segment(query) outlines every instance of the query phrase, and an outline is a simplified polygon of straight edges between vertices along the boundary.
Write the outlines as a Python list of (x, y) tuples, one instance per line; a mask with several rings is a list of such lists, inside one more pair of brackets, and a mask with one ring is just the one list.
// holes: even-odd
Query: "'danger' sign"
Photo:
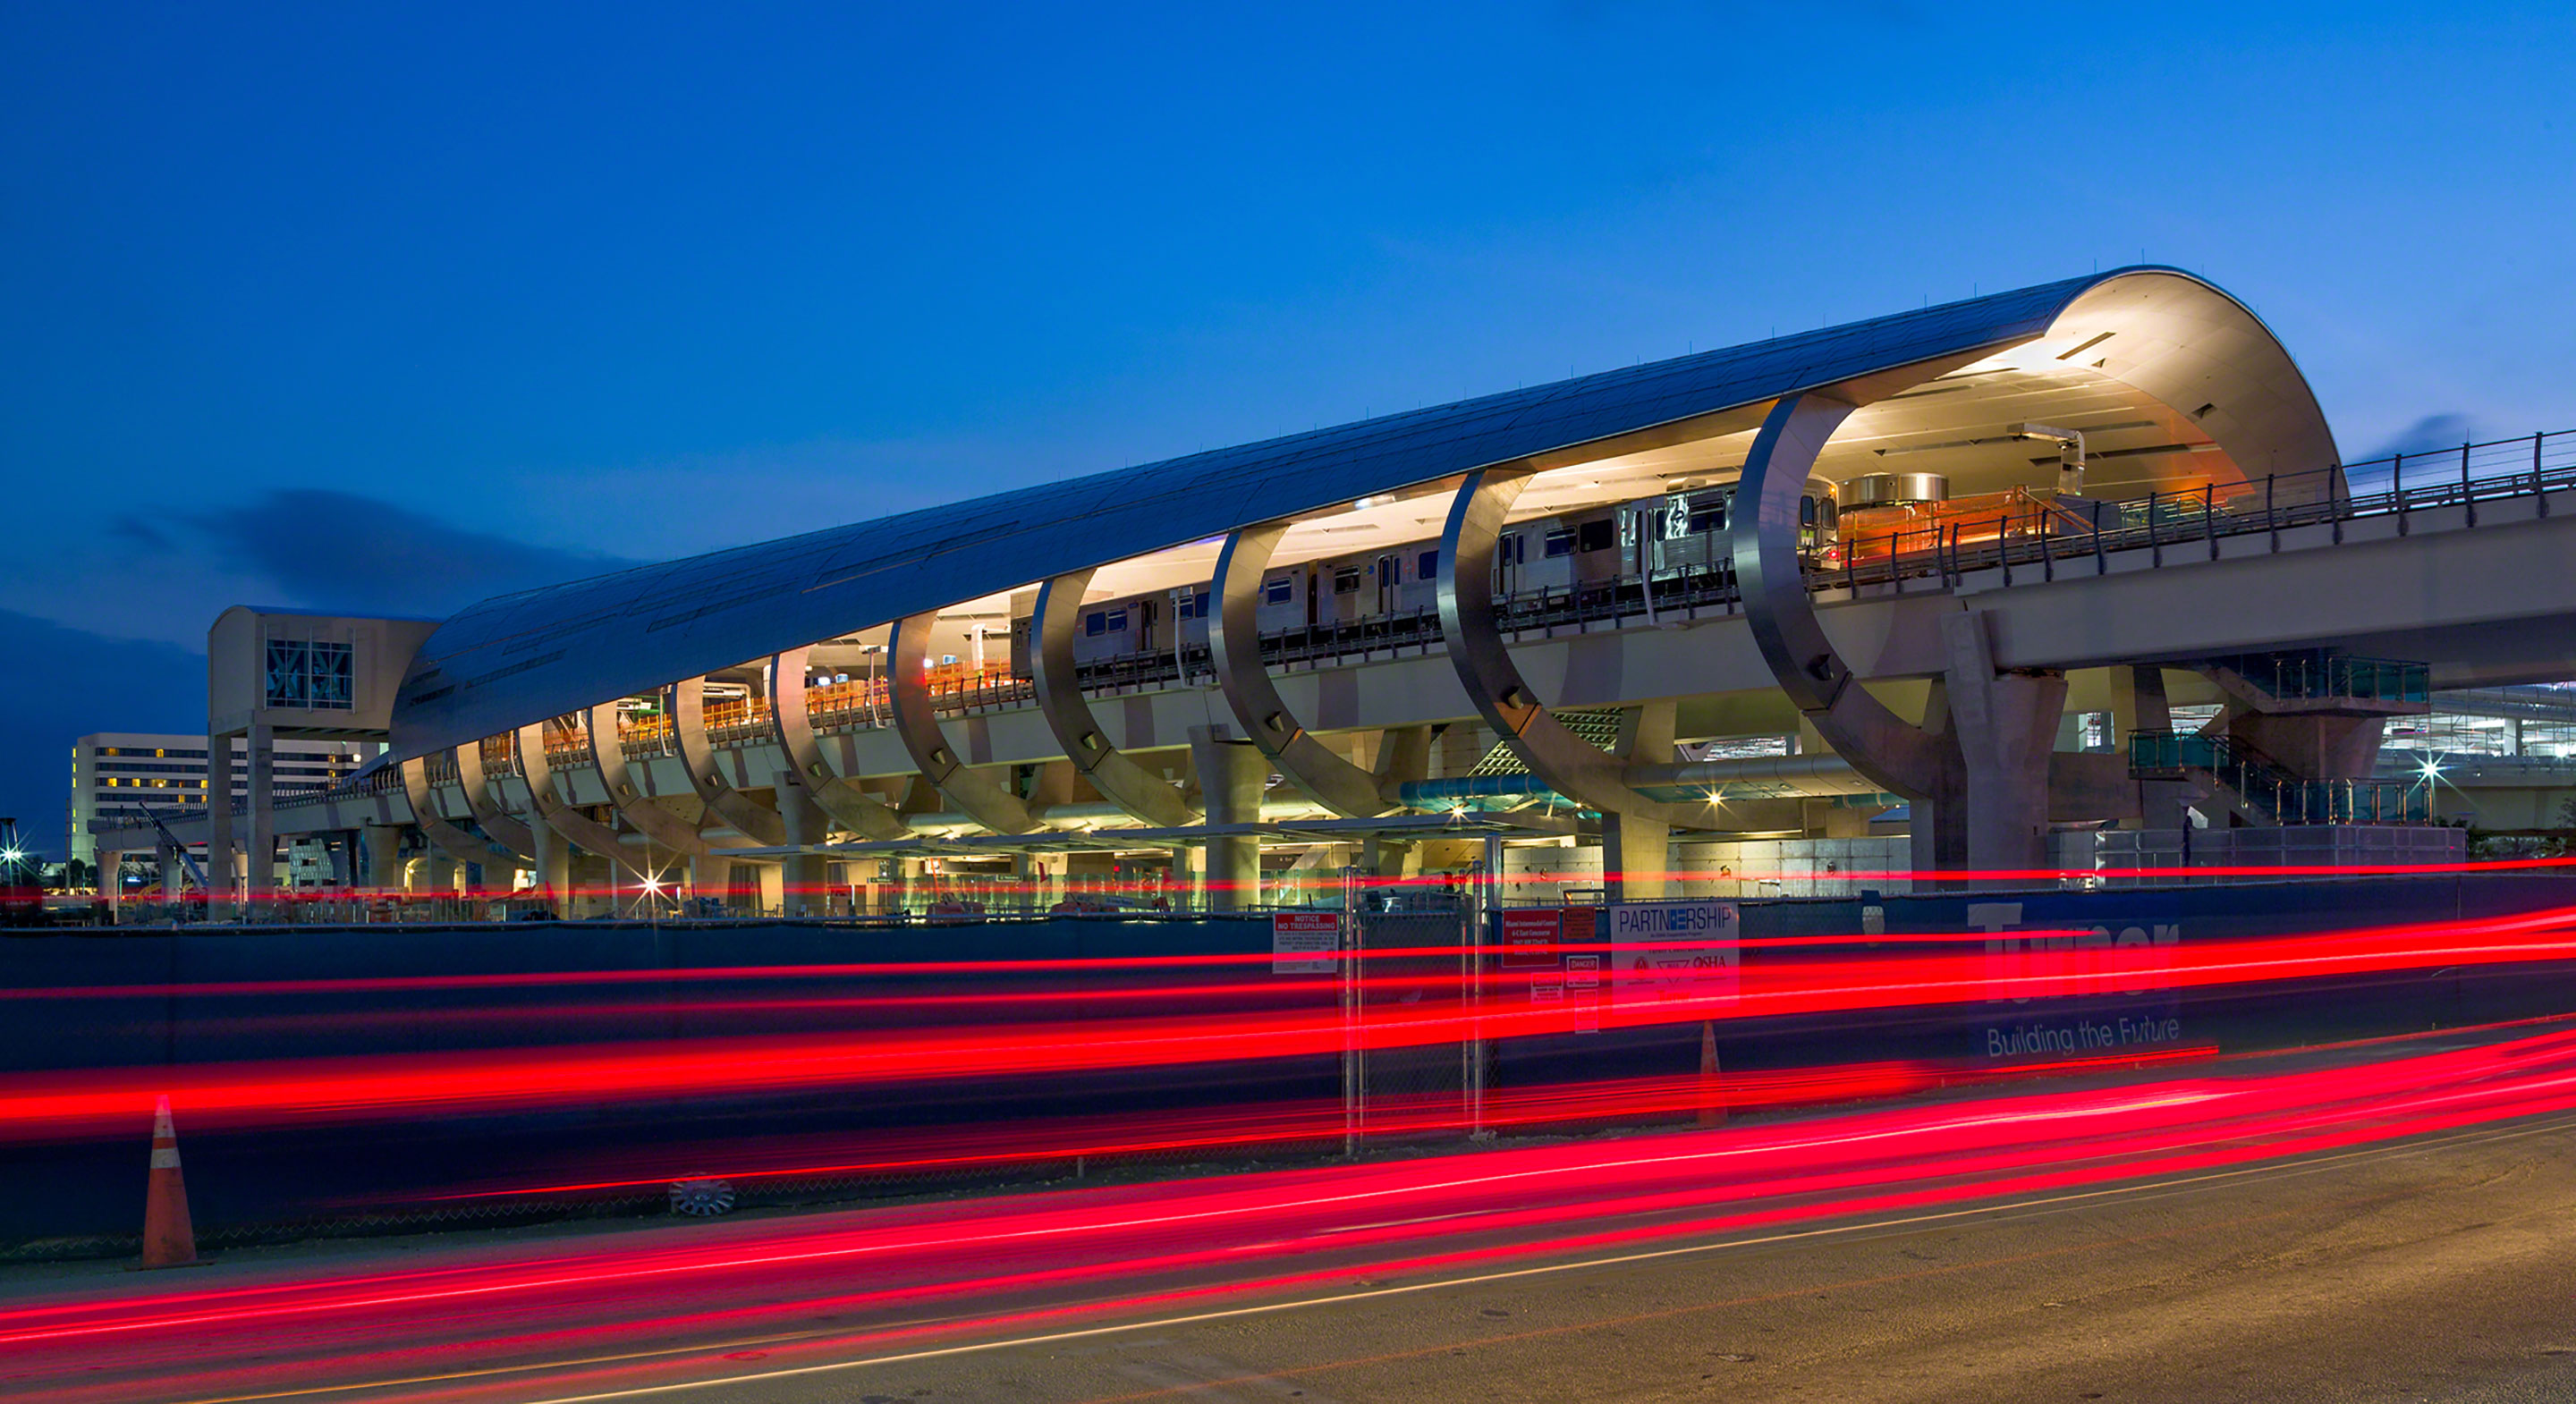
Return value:
[(1740, 993), (1740, 911), (1734, 902), (1686, 901), (1614, 904), (1610, 909), (1611, 993), (1613, 1006), (1630, 1006), (1683, 998), (1733, 1001)]

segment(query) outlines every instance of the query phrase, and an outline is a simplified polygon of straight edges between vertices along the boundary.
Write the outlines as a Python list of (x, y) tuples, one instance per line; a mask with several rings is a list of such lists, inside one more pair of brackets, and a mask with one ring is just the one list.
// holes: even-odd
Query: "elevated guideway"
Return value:
[[(2425, 661), (2432, 687), (2482, 689), (2466, 699), (2547, 718), (2576, 705), (2512, 685), (2559, 677), (2576, 651), (2576, 478), (2576, 466), (2543, 468), (2349, 499), (2338, 507), (2216, 512), (2182, 525), (2169, 521), (1965, 545), (1809, 583), (1829, 632), (1866, 683), (1917, 683), (1943, 672), (1940, 618), (1970, 612), (1985, 617), (1997, 668), (2060, 670), (2154, 662), (2178, 665), (2327, 645)], [(1714, 573), (1674, 580), (1618, 579), (1586, 593), (1544, 592), (1505, 601), (1514, 660), (1552, 709), (1610, 708), (1668, 699), (1720, 713), (1729, 697), (1754, 705), (1775, 687), (1731, 582)], [(1471, 722), (1476, 717), (1433, 616), (1354, 629), (1286, 631), (1266, 649), (1285, 699), (1323, 733)], [(1100, 712), (1113, 745), (1130, 754), (1184, 746), (1190, 730), (1226, 721), (1204, 658), (1161, 654), (1087, 669), (1085, 693), (1119, 703)], [(1063, 757), (1025, 682), (998, 671), (939, 678), (940, 712), (961, 722), (976, 765), (1041, 763)], [(850, 683), (815, 709), (816, 723), (842, 774), (899, 780), (913, 773), (879, 689)], [(787, 765), (764, 704), (752, 698), (708, 709), (709, 736), (734, 788), (762, 789)], [(413, 817), (399, 785), (381, 776), (367, 786), (279, 806), (284, 833), (406, 823)], [(629, 722), (618, 740), (646, 794), (690, 797), (665, 718)], [(575, 803), (609, 803), (581, 731), (548, 732), (557, 779)], [(445, 820), (472, 820), (452, 767), (429, 767)], [(507, 747), (491, 746), (485, 760), (509, 785), (520, 769)]]

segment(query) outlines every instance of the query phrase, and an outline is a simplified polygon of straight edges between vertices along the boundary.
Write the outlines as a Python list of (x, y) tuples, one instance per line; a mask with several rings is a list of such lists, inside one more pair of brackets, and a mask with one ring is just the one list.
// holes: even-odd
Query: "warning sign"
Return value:
[(1597, 1032), (1600, 1026), (1601, 984), (1601, 956), (1593, 954), (1566, 956), (1565, 961), (1565, 982), (1574, 1032)]
[(1272, 946), (1272, 974), (1325, 974), (1335, 970), (1335, 955), (1340, 943), (1341, 914), (1333, 912), (1282, 912), (1273, 913)]

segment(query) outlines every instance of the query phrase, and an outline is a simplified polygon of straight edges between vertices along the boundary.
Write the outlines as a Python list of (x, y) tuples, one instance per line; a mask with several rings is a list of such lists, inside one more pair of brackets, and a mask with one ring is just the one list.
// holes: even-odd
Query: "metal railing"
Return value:
[(2195, 770), (2209, 774), (2253, 808), (2280, 825), (2345, 824), (2424, 824), (2432, 820), (2431, 795), (2426, 787), (2401, 779), (2308, 779), (2297, 776), (2258, 751), (2227, 736), (2175, 731), (2139, 731), (2130, 734), (2130, 771), (2140, 778), (2179, 777)]
[(2429, 705), (2431, 694), (2429, 665), (2422, 662), (2346, 656), (2324, 648), (2284, 652), (2233, 656), (2212, 660), (2213, 666), (2230, 670), (2264, 695), (2281, 700), (2328, 700), (2332, 699)]

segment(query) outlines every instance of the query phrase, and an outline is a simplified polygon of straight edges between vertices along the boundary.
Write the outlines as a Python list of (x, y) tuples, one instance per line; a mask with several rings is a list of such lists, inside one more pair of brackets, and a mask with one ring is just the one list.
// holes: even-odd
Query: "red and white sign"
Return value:
[(1597, 1032), (1600, 1026), (1600, 1011), (1602, 996), (1602, 957), (1597, 954), (1565, 956), (1565, 983), (1575, 1032)]
[(1334, 972), (1341, 931), (1340, 913), (1282, 911), (1273, 914), (1272, 945), (1272, 974), (1324, 974)]
[(1558, 949), (1566, 923), (1566, 910), (1561, 908), (1526, 908), (1502, 910), (1499, 923), (1500, 965), (1504, 970), (1555, 969), (1561, 964)]

